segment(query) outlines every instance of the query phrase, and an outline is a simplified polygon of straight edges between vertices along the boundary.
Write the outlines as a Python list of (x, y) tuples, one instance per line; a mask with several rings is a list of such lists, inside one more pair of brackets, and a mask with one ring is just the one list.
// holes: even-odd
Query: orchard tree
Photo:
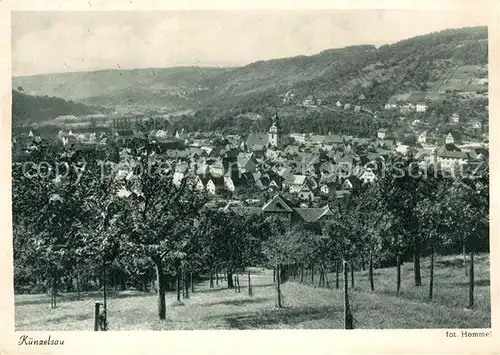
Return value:
[(184, 178), (179, 186), (174, 183), (173, 176), (175, 169), (175, 165), (165, 163), (155, 154), (148, 127), (144, 127), (142, 139), (137, 139), (130, 152), (129, 163), (129, 174), (123, 182), (127, 197), (128, 205), (126, 210), (127, 226), (123, 234), (127, 236), (127, 245), (130, 251), (140, 257), (149, 257), (155, 266), (158, 292), (158, 319), (166, 319), (165, 284), (164, 266), (166, 261), (177, 273), (177, 278), (180, 278), (181, 264), (186, 255), (185, 249), (189, 243), (189, 238), (200, 210), (207, 200), (205, 195), (196, 191), (195, 186), (188, 178)]
[(392, 243), (399, 249), (398, 253), (406, 249), (410, 250), (413, 256), (415, 286), (421, 286), (421, 262), (422, 242), (418, 233), (418, 220), (415, 213), (415, 209), (417, 205), (419, 196), (418, 187), (422, 178), (419, 173), (418, 160), (411, 154), (404, 155), (394, 154), (385, 164), (383, 173), (379, 181), (381, 208), (389, 213), (392, 217)]

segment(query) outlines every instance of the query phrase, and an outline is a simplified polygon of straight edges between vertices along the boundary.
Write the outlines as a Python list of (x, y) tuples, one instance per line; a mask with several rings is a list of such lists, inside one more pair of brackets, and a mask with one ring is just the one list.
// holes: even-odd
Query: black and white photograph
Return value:
[[(446, 337), (491, 338), (492, 301), (490, 260), (489, 31), (487, 17), (457, 15), (448, 10), (403, 9), (94, 11), (11, 11), (11, 39), (11, 183), (12, 238), (14, 322), (18, 345), (35, 345), (48, 339), (28, 335), (32, 332), (78, 331), (83, 332), (306, 329), (340, 330), (459, 329)], [(62, 338), (52, 334), (48, 345), (58, 345)]]

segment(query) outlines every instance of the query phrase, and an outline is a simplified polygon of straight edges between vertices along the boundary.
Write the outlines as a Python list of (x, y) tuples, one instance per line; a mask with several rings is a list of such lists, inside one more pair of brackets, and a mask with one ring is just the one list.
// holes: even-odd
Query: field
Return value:
[[(272, 271), (267, 271), (252, 275), (253, 296), (249, 296), (247, 290), (247, 276), (240, 275), (241, 294), (227, 288), (223, 282), (211, 290), (206, 282), (195, 285), (195, 292), (178, 304), (174, 293), (167, 293), (167, 319), (161, 322), (157, 318), (155, 294), (133, 291), (111, 292), (108, 301), (108, 319), (110, 330), (179, 330), (206, 329), (339, 328), (343, 328), (343, 291), (335, 289), (335, 275), (328, 275), (330, 289), (290, 281), (282, 285), (284, 308), (276, 309), (276, 291), (273, 284)], [(475, 257), (475, 307), (471, 310), (465, 309), (468, 301), (468, 279), (465, 275), (461, 257), (436, 257), (434, 300), (428, 301), (428, 289), (429, 259), (423, 259), (421, 287), (413, 287), (412, 263), (406, 262), (402, 268), (402, 287), (400, 296), (396, 298), (396, 268), (375, 269), (375, 292), (370, 292), (368, 271), (355, 272), (355, 288), (350, 297), (356, 328), (374, 329), (451, 328), (490, 328), (490, 299), (489, 254), (482, 254)], [(76, 301), (76, 294), (63, 294), (58, 297), (58, 308), (50, 310), (50, 298), (45, 295), (15, 295), (16, 330), (78, 330), (89, 331), (93, 329), (93, 302), (101, 300), (102, 293), (86, 293), (81, 301)]]

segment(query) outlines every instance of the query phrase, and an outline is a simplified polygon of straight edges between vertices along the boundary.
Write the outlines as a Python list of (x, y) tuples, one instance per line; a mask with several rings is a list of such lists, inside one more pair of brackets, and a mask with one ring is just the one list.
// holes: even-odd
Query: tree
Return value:
[(165, 319), (166, 315), (165, 290), (165, 261), (174, 270), (176, 277), (180, 279), (181, 265), (186, 256), (186, 251), (195, 221), (201, 208), (207, 200), (206, 196), (197, 192), (194, 185), (185, 177), (179, 187), (174, 184), (173, 177), (175, 166), (166, 164), (157, 157), (153, 149), (148, 127), (143, 127), (143, 137), (137, 140), (135, 146), (131, 151), (128, 163), (131, 172), (122, 182), (127, 195), (128, 207), (126, 212), (127, 216), (127, 228), (123, 231), (127, 238), (127, 244), (131, 252), (139, 256), (150, 258), (155, 265), (158, 293), (158, 319)]
[(420, 260), (422, 244), (417, 230), (418, 222), (414, 211), (418, 202), (418, 195), (417, 188), (419, 184), (419, 180), (424, 178), (416, 173), (419, 161), (414, 158), (410, 153), (406, 155), (393, 155), (391, 160), (385, 165), (383, 174), (379, 181), (380, 194), (381, 198), (381, 208), (387, 211), (392, 217), (392, 221), (390, 230), (391, 238), (389, 245), (391, 245), (397, 249), (398, 254), (410, 249), (413, 256), (415, 286), (421, 286)]
[(37, 277), (45, 278), (50, 284), (51, 294), (51, 307), (55, 309), (58, 281), (64, 272), (71, 272), (74, 266), (75, 248), (79, 229), (82, 223), (84, 200), (88, 191), (82, 179), (85, 163), (79, 153), (71, 149), (66, 149), (61, 152), (56, 152), (47, 142), (43, 141), (32, 146), (31, 160), (26, 164), (13, 164), (13, 211), (15, 244), (23, 246), (15, 254), (15, 263), (20, 267), (19, 262), (30, 264)]

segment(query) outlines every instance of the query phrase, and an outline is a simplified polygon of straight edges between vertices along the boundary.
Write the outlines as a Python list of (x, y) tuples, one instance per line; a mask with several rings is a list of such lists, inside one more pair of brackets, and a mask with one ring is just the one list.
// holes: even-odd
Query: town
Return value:
[[(487, 134), (482, 133), (480, 120), (471, 120), (467, 125), (473, 135), (470, 141), (457, 140), (450, 131), (444, 136), (433, 136), (429, 144), (427, 131), (414, 129), (412, 145), (402, 143), (407, 137), (398, 138), (386, 129), (378, 129), (370, 139), (337, 134), (322, 135), (307, 133), (284, 133), (277, 108), (268, 132), (252, 132), (245, 136), (205, 132), (197, 133), (173, 132), (154, 128), (158, 123), (153, 120), (148, 133), (155, 143), (158, 156), (167, 162), (176, 163), (174, 178), (178, 185), (187, 176), (191, 176), (198, 190), (207, 192), (212, 198), (210, 206), (243, 212), (264, 211), (269, 202), (278, 194), (290, 201), (291, 207), (303, 212), (302, 217), (307, 222), (327, 217), (326, 209), (329, 201), (346, 196), (361, 185), (375, 182), (386, 159), (392, 154), (407, 154), (410, 149), (422, 165), (438, 165), (441, 169), (451, 171), (457, 166), (480, 163), (488, 160)], [(50, 138), (54, 145), (84, 150), (95, 150), (111, 144), (122, 148), (118, 156), (126, 156), (128, 147), (133, 138), (142, 135), (140, 128), (149, 119), (141, 117), (118, 124), (116, 118), (112, 123), (115, 127), (104, 127), (60, 130), (56, 136)], [(36, 129), (23, 130), (24, 135), (14, 136), (13, 142), (14, 160), (21, 160), (28, 154), (31, 142), (42, 139)], [(385, 105), (385, 110), (399, 110), (403, 114), (409, 110), (425, 112), (427, 106), (423, 103), (398, 105), (392, 102)], [(125, 161), (118, 165), (119, 176), (126, 176), (131, 170)], [(56, 117), (56, 122), (73, 122), (78, 119), (73, 116)], [(459, 115), (455, 113), (448, 119), (451, 124), (459, 124)], [(313, 98), (306, 98), (303, 105), (319, 104)], [(343, 105), (338, 100), (336, 105), (349, 110), (349, 104)], [(412, 126), (422, 122), (413, 121)]]

